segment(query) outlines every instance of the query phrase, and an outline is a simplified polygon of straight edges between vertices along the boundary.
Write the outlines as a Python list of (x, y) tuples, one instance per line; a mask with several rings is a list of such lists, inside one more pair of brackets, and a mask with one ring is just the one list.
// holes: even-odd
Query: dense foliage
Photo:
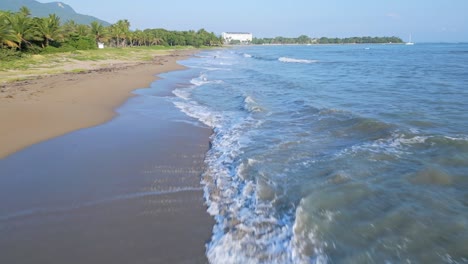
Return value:
[(401, 39), (397, 37), (362, 37), (340, 38), (329, 38), (325, 37), (319, 38), (311, 38), (302, 34), (300, 37), (294, 38), (277, 37), (273, 38), (254, 38), (251, 44), (349, 44), (372, 43), (404, 43)]
[(98, 22), (92, 22), (90, 25), (78, 24), (72, 20), (62, 24), (58, 15), (52, 14), (45, 18), (32, 17), (28, 8), (23, 7), (16, 13), (0, 11), (0, 59), (4, 60), (19, 57), (25, 53), (35, 53), (95, 49), (97, 48), (99, 42), (115, 47), (150, 46), (158, 45), (171, 46), (216, 46), (222, 44), (222, 40), (213, 33), (210, 33), (203, 29), (196, 31), (170, 31), (162, 29), (130, 30), (130, 22), (127, 20), (120, 20), (113, 24), (107, 27)]

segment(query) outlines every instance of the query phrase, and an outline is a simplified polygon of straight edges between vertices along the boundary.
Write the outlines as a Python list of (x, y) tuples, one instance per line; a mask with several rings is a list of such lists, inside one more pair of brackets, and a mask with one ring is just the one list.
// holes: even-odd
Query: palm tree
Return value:
[(124, 40), (122, 44), (124, 45), (122, 46), (126, 46), (126, 39), (127, 41), (131, 32), (130, 31), (130, 22), (126, 19), (122, 20), (119, 20), (117, 23), (121, 30), (122, 35), (121, 36)]
[(157, 37), (153, 37), (151, 43), (151, 45), (160, 45), (163, 41), (162, 39)]
[[(120, 44), (119, 34), (119, 30), (116, 24), (112, 24), (109, 28), (109, 32), (111, 37), (113, 41), (115, 41), (115, 46), (117, 46), (117, 48)], [(114, 44), (114, 42), (112, 43)]]
[(18, 40), (16, 36), (11, 29), (10, 25), (8, 23), (7, 16), (12, 14), (8, 13), (0, 12), (0, 48), (4, 47), (5, 46), (11, 48), (18, 48)]
[(31, 12), (29, 8), (25, 6), (23, 6), (19, 9), (19, 13), (20, 13), (25, 16), (28, 17), (31, 15)]
[(60, 24), (60, 19), (57, 15), (53, 14), (52, 14), (47, 18), (40, 18), (36, 20), (36, 29), (37, 33), (43, 41), (42, 48), (49, 46), (50, 41), (56, 41), (61, 38), (62, 38), (62, 34)]
[(113, 37), (116, 41), (117, 46), (120, 46), (125, 47), (127, 38), (129, 33), (130, 33), (130, 23), (129, 21), (125, 19), (126, 20), (120, 20), (111, 26), (111, 33)]
[(136, 38), (136, 34), (133, 32), (129, 31), (126, 35), (126, 39), (127, 39), (130, 46), (131, 47), (135, 46), (134, 45), (135, 40)]
[(80, 36), (88, 36), (90, 33), (90, 27), (87, 25), (80, 24), (78, 25), (77, 25), (76, 29), (76, 33)]
[(100, 23), (96, 21), (93, 21), (91, 24), (90, 33), (97, 43), (98, 42), (104, 42), (107, 38), (107, 31), (105, 27)]
[(68, 37), (76, 34), (77, 30), (77, 28), (78, 24), (73, 20), (68, 20), (62, 27), (63, 31), (66, 35)]
[(144, 41), (144, 35), (143, 31), (139, 30), (135, 30), (133, 33), (133, 35), (134, 41), (137, 46), (142, 46), (142, 45)]
[(16, 37), (16, 42), (20, 50), (26, 42), (30, 44), (29, 40), (33, 39), (34, 28), (32, 25), (32, 19), (28, 17), (21, 13), (16, 13), (6, 17), (7, 18), (7, 22), (11, 28), (11, 29), (13, 33)]

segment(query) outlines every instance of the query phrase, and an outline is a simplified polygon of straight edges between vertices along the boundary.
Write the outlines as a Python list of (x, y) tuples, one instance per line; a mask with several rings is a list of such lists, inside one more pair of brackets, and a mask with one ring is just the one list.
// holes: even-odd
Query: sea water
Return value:
[(175, 97), (171, 99), (178, 108), (212, 128), (211, 146), (206, 159), (207, 169), (202, 177), (208, 211), (216, 220), (211, 241), (207, 245), (207, 255), (211, 263), (468, 263), (468, 44), (418, 44), (413, 46), (389, 45), (248, 46), (236, 48), (203, 51), (195, 57), (182, 62), (189, 70), (183, 74), (192, 78), (174, 91)]

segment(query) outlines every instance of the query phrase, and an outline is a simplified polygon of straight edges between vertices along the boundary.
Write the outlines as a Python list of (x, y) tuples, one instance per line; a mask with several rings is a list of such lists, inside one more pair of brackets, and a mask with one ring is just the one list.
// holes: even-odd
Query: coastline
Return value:
[[(193, 54), (193, 50), (162, 57), (166, 66), (151, 63), (100, 71), (93, 71), (83, 74), (65, 74), (28, 81), (25, 86), (41, 88), (40, 83), (49, 84), (53, 91), (45, 90), (37, 96), (18, 96), (12, 99), (25, 98), (24, 104), (43, 106), (42, 118), (47, 118), (46, 102), (52, 102), (54, 110), (63, 107), (64, 111), (84, 112), (89, 115), (97, 115), (104, 121), (113, 119), (101, 125), (79, 130), (39, 142), (0, 160), (0, 198), (3, 202), (0, 211), (0, 263), (45, 263), (207, 263), (205, 244), (210, 240), (215, 220), (206, 212), (200, 178), (205, 166), (204, 159), (209, 147), (209, 140), (212, 130), (200, 124), (194, 124), (193, 120), (180, 111), (163, 94), (175, 88), (179, 81), (164, 78), (157, 81), (155, 85), (148, 86), (155, 78), (155, 68), (170, 76), (180, 74), (177, 70), (185, 68), (175, 62)], [(126, 80), (133, 85), (121, 85), (112, 99), (107, 101), (105, 91), (114, 92), (109, 87), (90, 99), (89, 90), (103, 84), (109, 85), (132, 77), (141, 81), (138, 86), (147, 88), (136, 90), (135, 81)], [(96, 106), (86, 101), (79, 101), (66, 110), (68, 101), (59, 102), (43, 98), (70, 99), (68, 89), (59, 85), (73, 82), (75, 100), (95, 100)], [(117, 109), (112, 107), (120, 101), (126, 102)], [(34, 129), (34, 123), (29, 120), (26, 125)], [(127, 100), (133, 90), (138, 95)], [(15, 102), (21, 107), (22, 100)], [(79, 92), (80, 85), (85, 91)], [(75, 77), (73, 81), (66, 80)]]
[(116, 116), (115, 108), (127, 100), (135, 89), (148, 87), (150, 83), (157, 79), (156, 74), (183, 69), (182, 65), (177, 64), (177, 60), (183, 59), (197, 52), (196, 50), (175, 50), (166, 55), (155, 56), (153, 60), (148, 62), (119, 62), (104, 66), (78, 72), (71, 72), (52, 75), (40, 75), (33, 79), (9, 83), (1, 85), (0, 102), (0, 135), (0, 159), (36, 143), (56, 137), (79, 129), (92, 127), (107, 121)]

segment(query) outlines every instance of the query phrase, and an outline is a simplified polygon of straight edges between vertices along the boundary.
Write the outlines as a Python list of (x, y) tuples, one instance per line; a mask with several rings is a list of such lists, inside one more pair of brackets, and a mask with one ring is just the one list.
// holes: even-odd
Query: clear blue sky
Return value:
[[(205, 29), (219, 34), (224, 31), (240, 31), (251, 32), (258, 37), (270, 37), (279, 36), (294, 37), (303, 34), (313, 37), (386, 36), (398, 36), (406, 40), (411, 33), (414, 42), (468, 42), (468, 0), (307, 0), (236, 0), (232, 1), (220, 0), (171, 0), (167, 1), (143, 0), (64, 0), (63, 2), (72, 6), (77, 12), (95, 16), (112, 23), (120, 19), (128, 19), (131, 23), (133, 29), (162, 28), (173, 30)], [(42, 2), (54, 2), (46, 0), (38, 0)]]

